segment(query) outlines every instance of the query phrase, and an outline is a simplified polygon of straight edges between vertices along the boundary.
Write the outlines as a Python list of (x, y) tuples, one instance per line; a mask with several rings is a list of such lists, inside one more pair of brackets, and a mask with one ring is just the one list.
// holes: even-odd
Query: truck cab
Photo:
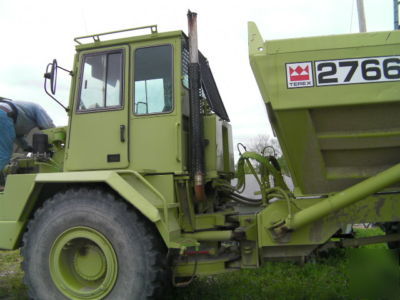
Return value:
[[(66, 142), (64, 171), (120, 169), (129, 169), (148, 174), (168, 173), (183, 174), (188, 172), (189, 140), (189, 106), (188, 57), (189, 53), (187, 37), (180, 31), (158, 33), (153, 25), (149, 34), (103, 42), (96, 36), (76, 39), (80, 44), (76, 47), (76, 51), (69, 105), (69, 122)], [(231, 137), (231, 128), (227, 114), (220, 97), (211, 97), (207, 101), (203, 99), (204, 109), (209, 111), (204, 121), (205, 135), (208, 144), (207, 167), (208, 174), (215, 177), (219, 173), (233, 173), (233, 155)], [(205, 99), (205, 89), (210, 88), (203, 83), (201, 92)], [(205, 57), (202, 61), (205, 69), (210, 69)], [(213, 106), (221, 108), (215, 114), (212, 110)], [(92, 38), (89, 43), (81, 43)]]

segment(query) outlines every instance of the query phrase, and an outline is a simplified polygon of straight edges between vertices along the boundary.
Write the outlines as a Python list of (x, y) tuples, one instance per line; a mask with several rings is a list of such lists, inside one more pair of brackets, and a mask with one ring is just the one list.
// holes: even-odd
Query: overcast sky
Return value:
[[(74, 52), (74, 37), (89, 34), (153, 24), (158, 24), (159, 31), (182, 30), (187, 31), (187, 22), (186, 15), (188, 8), (198, 13), (199, 47), (209, 60), (222, 97), (232, 122), (235, 143), (262, 134), (271, 134), (271, 130), (262, 100), (249, 65), (247, 46), (247, 21), (255, 21), (265, 40), (307, 36), (340, 34), (358, 31), (356, 0), (304, 0), (222, 1), (212, 0), (192, 1), (188, 0), (138, 1), (131, 0), (95, 1), (73, 0), (63, 1), (51, 0), (43, 1), (39, 0), (31, 1), (0, 0), (0, 37), (1, 41), (0, 72), (0, 96), (21, 100), (33, 101), (39, 103), (47, 109), (57, 125), (67, 124), (66, 113), (43, 92), (43, 75), (46, 66), (53, 58), (57, 58), (59, 65), (71, 69)], [(364, 0), (368, 31), (392, 30), (393, 26), (393, 0)], [(69, 78), (59, 73), (57, 97), (66, 104), (69, 91)]]

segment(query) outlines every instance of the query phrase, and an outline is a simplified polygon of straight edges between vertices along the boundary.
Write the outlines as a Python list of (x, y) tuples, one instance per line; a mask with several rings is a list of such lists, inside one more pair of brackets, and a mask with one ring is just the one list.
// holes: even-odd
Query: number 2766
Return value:
[(393, 81), (400, 80), (400, 56), (392, 56), (388, 57), (375, 57), (326, 61), (315, 61), (315, 67), (317, 84), (318, 86), (363, 83), (389, 81)]

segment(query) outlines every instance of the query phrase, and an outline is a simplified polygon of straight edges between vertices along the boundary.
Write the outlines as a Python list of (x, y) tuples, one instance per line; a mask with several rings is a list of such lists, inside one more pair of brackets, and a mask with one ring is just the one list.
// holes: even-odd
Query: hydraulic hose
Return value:
[(250, 206), (259, 206), (263, 204), (262, 199), (256, 199), (248, 198), (238, 194), (234, 193), (230, 193), (230, 199), (231, 199), (239, 203)]

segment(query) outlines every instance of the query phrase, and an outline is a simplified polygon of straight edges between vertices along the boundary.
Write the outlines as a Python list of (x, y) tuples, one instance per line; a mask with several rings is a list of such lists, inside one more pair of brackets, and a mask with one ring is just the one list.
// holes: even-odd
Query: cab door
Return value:
[(131, 47), (132, 54), (133, 94), (133, 103), (130, 126), (132, 138), (130, 142), (132, 157), (131, 165), (135, 171), (150, 173), (165, 173), (182, 172), (184, 167), (183, 159), (182, 140), (180, 73), (179, 53), (181, 40), (180, 38), (172, 38), (155, 41), (147, 41), (135, 43)]
[(69, 126), (70, 130), (67, 146), (65, 165), (65, 170), (90, 170), (124, 168), (128, 167), (129, 163), (128, 150), (128, 111), (128, 97), (129, 91), (127, 86), (129, 70), (129, 55), (128, 46), (105, 48), (96, 51), (92, 50), (80, 53), (79, 57), (80, 67), (75, 92), (75, 99), (71, 114)]

